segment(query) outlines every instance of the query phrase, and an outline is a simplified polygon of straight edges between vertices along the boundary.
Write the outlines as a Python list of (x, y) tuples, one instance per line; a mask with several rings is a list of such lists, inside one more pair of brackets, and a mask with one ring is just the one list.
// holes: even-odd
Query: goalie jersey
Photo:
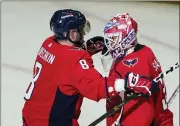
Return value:
[[(165, 85), (163, 80), (160, 82), (159, 91), (155, 92), (147, 99), (140, 97), (136, 99), (130, 101), (126, 104), (115, 114), (107, 118), (107, 126), (115, 126), (119, 124), (119, 122), (123, 126), (151, 126), (149, 125), (156, 126), (173, 126), (173, 113), (167, 108), (166, 97), (166, 90)], [(113, 63), (111, 71), (109, 76), (113, 76), (117, 78), (122, 77), (120, 78), (125, 78), (125, 77), (128, 72), (132, 72), (137, 73), (143, 76), (152, 80), (156, 77), (162, 72), (160, 63), (159, 62), (150, 48), (144, 45), (137, 44), (133, 52), (126, 56), (122, 59), (118, 59)], [(120, 97), (121, 97), (123, 101), (128, 95), (131, 95), (131, 92), (125, 92), (124, 95), (117, 95), (109, 101), (107, 99), (106, 106), (107, 111), (111, 110), (114, 106), (120, 103), (121, 103)]]

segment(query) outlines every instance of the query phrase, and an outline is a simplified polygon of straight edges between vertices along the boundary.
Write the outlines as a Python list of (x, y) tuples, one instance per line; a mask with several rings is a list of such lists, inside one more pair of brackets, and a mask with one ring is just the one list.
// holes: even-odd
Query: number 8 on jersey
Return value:
[(35, 67), (34, 70), (35, 68), (33, 78), (27, 90), (24, 98), (27, 100), (29, 100), (30, 99), (35, 86), (35, 82), (36, 82), (40, 75), (40, 73), (42, 69), (42, 64), (41, 64), (38, 62), (35, 63)]

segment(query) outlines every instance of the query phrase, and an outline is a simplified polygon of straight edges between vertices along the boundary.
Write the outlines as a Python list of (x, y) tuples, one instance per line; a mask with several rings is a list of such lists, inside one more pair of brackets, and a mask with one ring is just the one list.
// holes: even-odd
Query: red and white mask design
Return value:
[(136, 35), (137, 31), (137, 23), (130, 17), (128, 13), (122, 13), (124, 14), (119, 14), (115, 16), (111, 19), (110, 20), (107, 24), (104, 29), (104, 38), (109, 41), (106, 41), (105, 44), (108, 50), (102, 57), (102, 58), (108, 54), (110, 54), (110, 55), (113, 60), (117, 58), (117, 57), (121, 57), (125, 55), (127, 50), (132, 47), (137, 43), (137, 39)]

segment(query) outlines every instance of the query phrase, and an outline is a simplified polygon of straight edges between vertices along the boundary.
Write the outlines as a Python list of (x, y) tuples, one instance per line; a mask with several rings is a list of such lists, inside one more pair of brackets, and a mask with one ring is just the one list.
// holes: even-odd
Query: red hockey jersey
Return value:
[[(165, 101), (166, 94), (164, 82), (162, 80), (162, 85), (160, 85), (160, 91), (152, 94), (149, 99), (139, 98), (131, 101), (124, 105), (124, 107), (120, 109), (117, 113), (108, 118), (107, 119), (107, 126), (115, 126), (120, 123), (123, 126), (151, 126), (149, 125), (158, 126), (173, 126), (173, 115), (171, 111), (167, 108), (166, 99)], [(127, 72), (132, 72), (140, 74), (150, 78), (151, 80), (158, 76), (159, 73), (161, 73), (161, 67), (157, 59), (152, 51), (149, 47), (138, 44), (136, 47), (134, 52), (126, 56), (122, 59), (113, 63), (113, 66), (110, 72), (110, 76), (125, 78)], [(124, 97), (122, 93), (113, 98), (109, 101), (107, 99), (106, 105), (107, 111), (111, 109), (114, 106), (120, 103), (121, 101), (119, 97), (125, 98), (128, 94), (127, 91), (124, 95)], [(167, 122), (172, 122), (167, 124), (166, 125)]]
[(54, 37), (50, 37), (44, 41), (38, 53), (35, 61), (34, 70), (34, 75), (32, 80), (26, 92), (25, 97), (26, 101), (23, 108), (22, 112), (23, 116), (23, 125), (26, 126), (78, 126), (77, 120), (80, 114), (80, 109), (82, 102), (84, 96), (90, 99), (97, 101), (103, 98), (106, 98), (107, 85), (106, 81), (110, 85), (114, 83), (114, 79), (109, 78), (105, 79), (95, 70), (92, 59), (87, 52), (79, 48), (58, 44), (54, 39)]

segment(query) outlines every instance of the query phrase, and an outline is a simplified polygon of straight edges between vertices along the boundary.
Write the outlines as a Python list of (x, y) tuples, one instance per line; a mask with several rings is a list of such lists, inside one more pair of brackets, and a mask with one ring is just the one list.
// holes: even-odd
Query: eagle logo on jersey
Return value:
[(138, 58), (134, 58), (134, 59), (123, 60), (122, 62), (124, 65), (129, 67), (134, 66), (138, 63)]

